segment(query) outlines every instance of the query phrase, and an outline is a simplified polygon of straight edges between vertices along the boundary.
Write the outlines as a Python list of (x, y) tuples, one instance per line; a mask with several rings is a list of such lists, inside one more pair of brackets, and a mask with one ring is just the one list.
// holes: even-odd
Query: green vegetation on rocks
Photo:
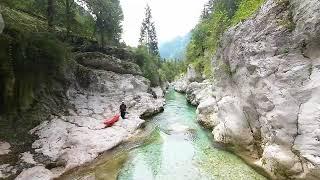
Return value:
[(160, 76), (158, 71), (160, 63), (160, 60), (158, 56), (153, 56), (155, 55), (150, 54), (145, 46), (141, 46), (136, 49), (135, 50), (136, 58), (135, 56), (138, 65), (141, 67), (143, 74), (143, 76), (150, 80), (151, 82), (151, 86), (158, 86), (162, 83), (161, 82)]
[(254, 13), (255, 13), (258, 8), (263, 4), (265, 0), (243, 0), (241, 1), (240, 2), (239, 7), (234, 16), (232, 19), (232, 25), (235, 25), (241, 21), (245, 20), (249, 17)]
[(176, 77), (184, 73), (184, 72), (187, 67), (187, 66), (184, 61), (176, 60), (166, 60), (168, 61), (164, 61), (161, 65), (161, 68), (159, 69), (159, 73), (162, 80), (165, 80), (169, 82), (174, 82), (172, 81), (176, 80)]
[(211, 59), (216, 52), (217, 48), (219, 47), (220, 39), (225, 31), (230, 27), (235, 25), (241, 21), (245, 20), (258, 10), (264, 1), (265, 0), (218, 0), (214, 1), (210, 0), (205, 6), (201, 19), (198, 25), (193, 29), (192, 34), (191, 40), (187, 48), (186, 59), (187, 64), (193, 64), (196, 70), (201, 73), (207, 78), (211, 78), (212, 74)]

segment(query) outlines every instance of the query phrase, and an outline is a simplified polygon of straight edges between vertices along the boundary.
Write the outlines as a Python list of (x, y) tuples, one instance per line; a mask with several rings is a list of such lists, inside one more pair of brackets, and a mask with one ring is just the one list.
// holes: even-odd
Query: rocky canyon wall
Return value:
[(267, 0), (253, 17), (228, 30), (224, 35), (219, 48), (212, 61), (213, 67), (213, 79), (202, 83), (181, 81), (177, 84), (178, 90), (184, 82), (188, 100), (198, 106), (198, 121), (208, 128), (212, 128), (215, 141), (229, 146), (239, 155), (256, 166), (262, 168), (274, 179), (320, 179), (320, 173), (320, 1), (316, 0), (303, 1), (299, 0)]

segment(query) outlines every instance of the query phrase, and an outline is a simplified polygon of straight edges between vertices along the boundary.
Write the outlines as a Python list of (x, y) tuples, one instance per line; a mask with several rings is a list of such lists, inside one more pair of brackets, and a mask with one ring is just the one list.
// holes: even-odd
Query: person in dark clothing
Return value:
[(120, 106), (120, 112), (122, 119), (125, 119), (126, 112), (127, 108), (125, 104), (124, 105), (124, 101), (122, 101), (122, 104)]

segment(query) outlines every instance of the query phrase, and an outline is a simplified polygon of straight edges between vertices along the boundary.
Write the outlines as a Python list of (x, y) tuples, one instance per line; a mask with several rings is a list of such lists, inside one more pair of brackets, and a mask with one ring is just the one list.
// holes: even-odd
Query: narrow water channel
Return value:
[(74, 179), (103, 179), (134, 180), (208, 180), (216, 179), (231, 180), (242, 180), (266, 179), (246, 164), (239, 158), (233, 154), (215, 147), (213, 144), (211, 134), (199, 126), (195, 119), (195, 108), (187, 103), (184, 95), (171, 91), (166, 96), (167, 103), (164, 112), (156, 116), (149, 120), (148, 126), (153, 127), (153, 131), (144, 142), (137, 147), (130, 150), (123, 150), (110, 156), (104, 158), (108, 160), (100, 160), (86, 169), (76, 172), (68, 176)]

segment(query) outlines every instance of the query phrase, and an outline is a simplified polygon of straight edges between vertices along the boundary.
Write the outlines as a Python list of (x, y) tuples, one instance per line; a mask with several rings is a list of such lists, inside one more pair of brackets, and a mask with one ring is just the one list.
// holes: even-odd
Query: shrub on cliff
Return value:
[(192, 33), (192, 37), (190, 42), (187, 48), (186, 59), (187, 63), (194, 65), (197, 71), (208, 77), (212, 76), (211, 68), (211, 58), (215, 53), (219, 45), (220, 39), (225, 31), (230, 27), (246, 19), (252, 15), (263, 4), (264, 0), (217, 0), (215, 1), (211, 0), (206, 5), (203, 12), (202, 17), (198, 25), (193, 29)]
[(255, 13), (258, 8), (260, 8), (260, 7), (265, 0), (241, 0), (238, 8), (236, 12), (231, 21), (231, 24), (234, 25), (235, 25), (241, 21), (245, 20), (249, 17), (254, 13)]

